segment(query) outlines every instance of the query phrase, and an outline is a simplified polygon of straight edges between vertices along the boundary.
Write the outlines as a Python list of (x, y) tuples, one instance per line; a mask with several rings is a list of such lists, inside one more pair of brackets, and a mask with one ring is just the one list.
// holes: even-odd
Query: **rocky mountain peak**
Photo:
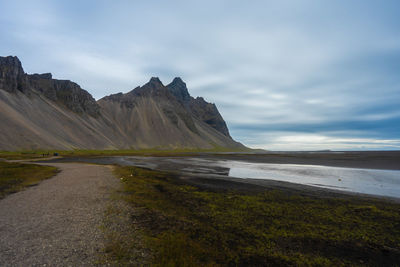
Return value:
[(24, 73), (22, 67), (22, 65), (18, 57), (14, 56), (8, 56), (6, 57), (0, 57), (0, 66), (3, 67), (7, 67), (7, 66), (16, 70), (21, 71)]
[(96, 117), (101, 116), (100, 104), (106, 101), (117, 102), (121, 105), (131, 109), (144, 99), (150, 98), (161, 105), (163, 111), (173, 124), (176, 126), (180, 118), (191, 132), (198, 134), (197, 128), (193, 119), (197, 119), (210, 126), (230, 139), (229, 131), (226, 124), (215, 105), (206, 101), (200, 97), (196, 98), (191, 97), (189, 93), (185, 82), (179, 77), (174, 78), (172, 82), (165, 87), (158, 77), (153, 77), (143, 86), (137, 87), (128, 93), (124, 94), (121, 93), (108, 96), (103, 98), (98, 102), (86, 91), (77, 84), (68, 80), (61, 80), (53, 79), (51, 73), (37, 74), (25, 74), (21, 63), (17, 57), (7, 56), (9, 57), (0, 57), (0, 89), (13, 93), (19, 91), (26, 95), (34, 93), (38, 93), (78, 114)]
[(8, 56), (6, 57), (0, 57), (0, 89), (10, 92), (23, 91), (23, 88), (26, 83), (26, 79), (25, 74), (20, 61), (17, 56)]
[(92, 149), (135, 149), (159, 147), (164, 148), (212, 148), (216, 146), (231, 148), (245, 148), (240, 144), (231, 139), (225, 123), (214, 104), (208, 103), (204, 99), (191, 97), (184, 81), (178, 77), (165, 87), (158, 77), (151, 78), (145, 85), (138, 87), (127, 93), (120, 93), (108, 96), (96, 101), (89, 93), (72, 81), (53, 79), (51, 73), (35, 74), (25, 74), (21, 63), (17, 57), (0, 57), (0, 107), (7, 106), (0, 114), (0, 121), (4, 123), (0, 129), (0, 149), (31, 149), (46, 148), (69, 149), (73, 148)]
[(177, 77), (170, 83), (166, 86), (169, 92), (174, 95), (176, 99), (182, 103), (195, 117), (201, 120), (229, 138), (231, 138), (226, 124), (219, 112), (215, 104), (206, 102), (203, 97), (199, 97), (195, 98), (191, 97), (186, 86), (186, 84), (181, 78)]
[(171, 83), (172, 84), (184, 84), (182, 85), (186, 86), (186, 83), (179, 77), (175, 77)]
[(99, 107), (93, 97), (88, 92), (84, 90), (78, 85), (68, 80), (60, 80), (52, 79), (52, 73), (36, 74), (25, 74), (20, 61), (17, 57), (8, 56), (6, 57), (0, 57), (0, 88), (10, 93), (14, 93), (18, 91), (22, 92), (27, 95), (29, 95), (33, 92), (39, 93), (53, 101), (63, 105), (74, 112), (81, 114), (87, 114), (94, 117), (99, 115)]
[(231, 138), (229, 132), (228, 128), (224, 120), (218, 110), (215, 104), (206, 102), (203, 97), (199, 97), (195, 98), (191, 98), (190, 104), (190, 108), (194, 116), (200, 119), (221, 133), (230, 138)]
[(166, 86), (170, 92), (171, 93), (180, 101), (185, 103), (186, 102), (190, 101), (190, 95), (186, 86), (186, 83), (179, 77), (175, 77), (172, 82)]
[(164, 86), (161, 81), (158, 77), (152, 77), (148, 83), (145, 85), (149, 85), (153, 87), (157, 87)]

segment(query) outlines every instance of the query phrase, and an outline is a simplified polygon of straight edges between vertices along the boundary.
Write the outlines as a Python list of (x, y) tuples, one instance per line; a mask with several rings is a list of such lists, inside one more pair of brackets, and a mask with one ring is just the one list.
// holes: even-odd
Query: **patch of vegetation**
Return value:
[(106, 240), (105, 246), (100, 254), (96, 265), (105, 266), (150, 266), (151, 255), (149, 249), (143, 244), (143, 240), (141, 227), (132, 222), (132, 216), (135, 216), (135, 210), (125, 202), (120, 200), (119, 193), (121, 192), (113, 192), (112, 201), (107, 208), (102, 224), (100, 228), (105, 236)]
[(4, 162), (0, 162), (0, 199), (4, 197), (9, 194), (20, 191), (26, 187), (32, 186), (38, 184), (42, 180), (47, 179), (55, 175), (58, 171), (58, 169), (54, 167), (30, 164), (12, 163)]
[(43, 151), (39, 150), (37, 151), (0, 151), (0, 158), (2, 158), (8, 160), (17, 160), (30, 159), (34, 159), (45, 158), (53, 156), (54, 152), (50, 151)]
[[(131, 217), (133, 224), (141, 226), (146, 245), (152, 250), (154, 266), (213, 266), (217, 265), (240, 266), (301, 266), (305, 265), (322, 266), (366, 265), (371, 266), (398, 266), (400, 257), (400, 204), (377, 200), (354, 198), (340, 198), (308, 196), (304, 194), (274, 190), (266, 190), (261, 192), (246, 192), (227, 190), (211, 190), (192, 185), (173, 174), (134, 167), (116, 167), (115, 173), (123, 183), (123, 197), (135, 210), (135, 215)], [(129, 256), (120, 254), (116, 256), (122, 265)]]
[[(234, 149), (222, 147), (214, 145), (214, 147), (209, 149), (183, 148), (164, 148), (158, 147), (146, 149), (142, 149), (112, 150), (114, 149), (106, 150), (55, 150), (47, 151), (49, 150), (25, 151), (0, 151), (0, 157), (8, 160), (29, 159), (33, 159), (44, 158), (53, 156), (53, 153), (57, 153), (61, 156), (67, 157), (100, 156), (127, 156), (131, 155), (133, 156), (137, 155), (144, 156), (178, 156), (187, 155), (185, 156), (195, 155), (202, 152), (212, 153), (213, 152), (236, 152), (251, 151), (251, 149), (242, 148)], [(48, 155), (43, 157), (43, 154)]]
[(151, 157), (159, 156), (163, 157), (178, 156), (186, 156), (197, 155), (202, 152), (206, 153), (221, 152), (240, 152), (244, 150), (237, 150), (229, 149), (221, 147), (215, 147), (211, 149), (195, 149), (191, 148), (183, 149), (172, 149), (154, 148), (150, 149), (130, 150), (79, 150), (63, 151), (59, 151), (60, 156), (71, 157), (94, 156), (137, 156), (153, 156)]

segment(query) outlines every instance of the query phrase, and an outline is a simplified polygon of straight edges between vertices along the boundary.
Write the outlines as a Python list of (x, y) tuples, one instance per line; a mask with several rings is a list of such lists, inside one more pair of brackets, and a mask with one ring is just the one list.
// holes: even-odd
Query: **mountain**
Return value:
[(172, 94), (191, 112), (193, 116), (213, 127), (215, 129), (223, 134), (228, 137), (230, 137), (229, 131), (225, 122), (219, 112), (215, 104), (208, 103), (201, 97), (194, 98), (189, 95), (186, 85), (181, 78), (177, 77), (170, 84), (166, 86)]
[(51, 73), (39, 74), (26, 74), (19, 59), (15, 57), (0, 57), (0, 150), (69, 149), (137, 149), (158, 148), (165, 149), (190, 148), (211, 149), (215, 147), (224, 147), (228, 149), (246, 149), (243, 145), (233, 140), (230, 135), (226, 124), (215, 105), (207, 102), (202, 98), (191, 98), (185, 83), (180, 78), (176, 78), (169, 84), (165, 86), (158, 78), (152, 77), (148, 83), (125, 94), (120, 93), (107, 96), (97, 101), (86, 91), (77, 84), (68, 80), (61, 80), (53, 79)]

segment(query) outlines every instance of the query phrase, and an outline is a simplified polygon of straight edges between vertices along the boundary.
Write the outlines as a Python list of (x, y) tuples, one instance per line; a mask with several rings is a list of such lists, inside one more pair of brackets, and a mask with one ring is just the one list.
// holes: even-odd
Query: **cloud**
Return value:
[[(378, 150), (400, 150), (400, 139), (387, 139), (365, 138), (361, 138), (339, 137), (321, 134), (317, 134), (300, 132), (275, 132), (273, 133), (260, 133), (253, 135), (244, 137), (250, 147), (257, 148), (261, 148), (269, 150), (286, 151), (302, 150), (304, 151), (327, 150)], [(357, 133), (348, 133), (347, 134), (353, 135)]]
[[(231, 135), (246, 144), (275, 149), (307, 149), (311, 147), (337, 149), (397, 149), (397, 143), (386, 144), (384, 140), (397, 140), (399, 136), (400, 88), (400, 25), (397, 12), (400, 6), (399, 2), (389, 0), (384, 3), (356, 0), (327, 2), (307, 1), (253, 1), (249, 3), (241, 1), (179, 1), (157, 2), (117, 1), (37, 1), (31, 3), (4, 0), (0, 4), (3, 15), (0, 19), (1, 53), (19, 55), (27, 72), (52, 72), (56, 78), (74, 80), (97, 98), (120, 91), (126, 92), (144, 83), (152, 76), (159, 76), (166, 85), (176, 76), (184, 78), (193, 96), (202, 96), (216, 104), (231, 130)], [(281, 139), (279, 135), (291, 137)]]

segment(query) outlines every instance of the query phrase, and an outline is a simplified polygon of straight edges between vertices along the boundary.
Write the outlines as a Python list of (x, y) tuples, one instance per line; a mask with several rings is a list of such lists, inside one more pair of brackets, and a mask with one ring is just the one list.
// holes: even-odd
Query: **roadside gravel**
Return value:
[(99, 253), (103, 250), (106, 240), (101, 227), (105, 211), (111, 201), (110, 196), (120, 185), (119, 180), (114, 177), (109, 167), (105, 166), (71, 163), (46, 163), (46, 165), (57, 167), (62, 171), (54, 177), (42, 182), (37, 186), (28, 189), (8, 196), (0, 201), (0, 266), (89, 266), (96, 265)]

